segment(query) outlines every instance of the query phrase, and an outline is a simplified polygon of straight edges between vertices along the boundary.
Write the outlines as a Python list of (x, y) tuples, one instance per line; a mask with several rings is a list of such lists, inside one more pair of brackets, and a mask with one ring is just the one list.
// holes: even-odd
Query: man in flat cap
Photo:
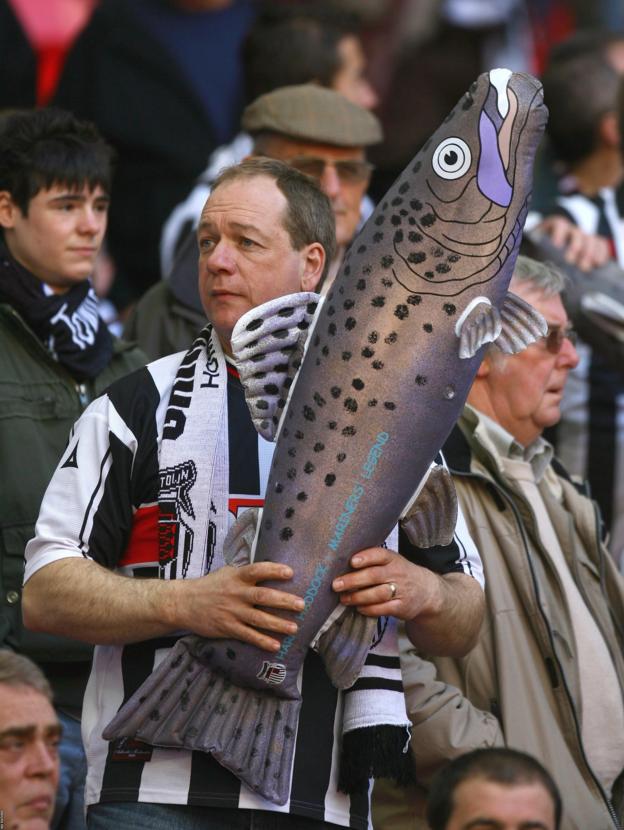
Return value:
[[(337, 272), (346, 247), (353, 237), (364, 213), (368, 214), (363, 204), (372, 169), (365, 156), (365, 148), (382, 140), (382, 130), (378, 120), (373, 114), (334, 91), (311, 84), (284, 87), (259, 97), (244, 110), (241, 127), (254, 137), (253, 154), (281, 160), (316, 179), (330, 200), (336, 221), (337, 252), (331, 264), (327, 279), (331, 281)], [(150, 359), (156, 359), (188, 347), (206, 321), (197, 290), (197, 246), (195, 228), (189, 228), (188, 235), (180, 246), (169, 278), (149, 290), (139, 302), (125, 329), (124, 336), (139, 343)]]

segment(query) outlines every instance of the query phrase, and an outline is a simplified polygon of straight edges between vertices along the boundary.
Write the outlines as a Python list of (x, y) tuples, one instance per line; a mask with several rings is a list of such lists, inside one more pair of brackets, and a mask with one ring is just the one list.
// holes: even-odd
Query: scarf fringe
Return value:
[(391, 778), (398, 786), (405, 787), (415, 782), (414, 760), (409, 748), (409, 732), (406, 727), (382, 725), (352, 730), (343, 735), (338, 790), (347, 793), (367, 791), (370, 778)]

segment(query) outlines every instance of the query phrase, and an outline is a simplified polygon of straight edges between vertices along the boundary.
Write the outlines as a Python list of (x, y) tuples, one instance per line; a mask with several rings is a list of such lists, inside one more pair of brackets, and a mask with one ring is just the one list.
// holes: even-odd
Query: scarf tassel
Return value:
[(409, 730), (403, 726), (378, 725), (351, 730), (343, 735), (342, 748), (338, 789), (346, 793), (368, 791), (370, 778), (390, 778), (398, 785), (404, 788), (415, 781), (414, 759), (409, 749)]

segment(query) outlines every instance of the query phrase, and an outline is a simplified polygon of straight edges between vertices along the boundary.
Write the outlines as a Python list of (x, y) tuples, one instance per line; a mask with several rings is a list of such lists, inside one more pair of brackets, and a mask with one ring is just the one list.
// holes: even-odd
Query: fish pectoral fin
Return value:
[(122, 707), (103, 732), (106, 740), (125, 738), (137, 739), (152, 746), (208, 752), (255, 792), (276, 804), (284, 804), (288, 798), (296, 732), (302, 699), (285, 699), (268, 692), (237, 687), (221, 673), (208, 668), (201, 659), (202, 649), (211, 642), (193, 635), (179, 640), (156, 669)]
[(238, 567), (249, 564), (252, 560), (252, 553), (257, 531), (263, 511), (259, 508), (247, 508), (236, 520), (229, 530), (225, 538), (223, 548), (223, 554), (226, 564)]
[(502, 330), (495, 342), (497, 347), (507, 354), (516, 354), (548, 333), (548, 326), (542, 315), (527, 302), (511, 292), (508, 292), (501, 310)]
[(502, 326), (501, 317), (497, 309), (485, 298), (477, 298), (477, 301), (470, 304), (458, 321), (456, 328), (456, 332), (460, 340), (459, 353), (460, 358), (464, 359), (473, 357), (481, 347), (487, 343), (492, 342), (499, 336)]
[(346, 689), (352, 686), (359, 676), (371, 646), (377, 627), (377, 619), (363, 616), (355, 608), (339, 605), (328, 618), (311, 645), (319, 654), (323, 660), (328, 675), (334, 686), (339, 689)]
[(411, 543), (420, 548), (427, 548), (439, 545), (447, 545), (452, 541), (456, 525), (458, 510), (457, 496), (451, 475), (446, 467), (436, 464), (432, 469), (418, 497), (401, 520), (401, 525)]
[(303, 292), (276, 298), (249, 311), (239, 319), (232, 332), (231, 345), (253, 422), (260, 435), (270, 441), (275, 439), (290, 390), (302, 360), (311, 323), (319, 302), (319, 295), (309, 292)]

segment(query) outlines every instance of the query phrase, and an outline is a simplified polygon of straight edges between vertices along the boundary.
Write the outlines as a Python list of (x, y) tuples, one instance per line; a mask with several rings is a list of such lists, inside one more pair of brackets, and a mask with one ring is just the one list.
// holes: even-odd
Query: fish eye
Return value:
[(452, 137), (444, 140), (438, 145), (433, 154), (432, 163), (434, 171), (442, 178), (447, 179), (456, 179), (464, 175), (470, 167), (472, 158), (470, 148), (461, 138), (456, 137)]

